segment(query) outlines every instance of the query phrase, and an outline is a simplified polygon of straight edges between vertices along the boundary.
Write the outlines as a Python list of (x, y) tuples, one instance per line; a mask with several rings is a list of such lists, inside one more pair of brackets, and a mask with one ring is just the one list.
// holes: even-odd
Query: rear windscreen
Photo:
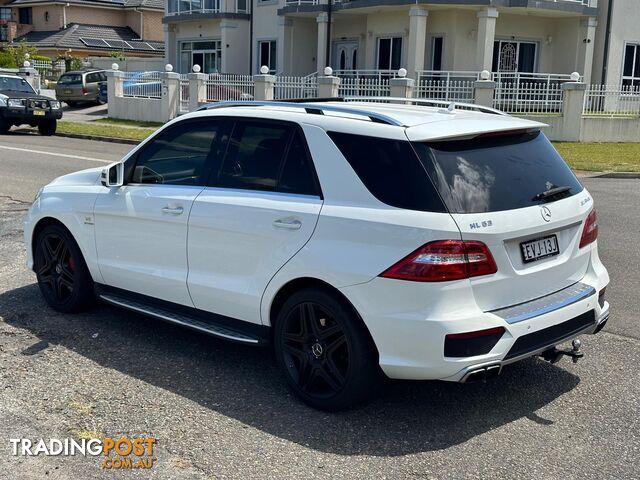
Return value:
[(82, 84), (82, 76), (79, 74), (71, 74), (67, 75), (64, 75), (59, 78), (58, 83), (60, 85)]
[[(466, 140), (435, 142), (414, 142), (414, 147), (448, 209), (453, 213), (477, 213), (517, 209), (565, 198), (579, 193), (583, 187), (543, 133), (537, 131), (512, 135), (489, 136)], [(548, 195), (552, 191), (560, 191), (554, 195)]]

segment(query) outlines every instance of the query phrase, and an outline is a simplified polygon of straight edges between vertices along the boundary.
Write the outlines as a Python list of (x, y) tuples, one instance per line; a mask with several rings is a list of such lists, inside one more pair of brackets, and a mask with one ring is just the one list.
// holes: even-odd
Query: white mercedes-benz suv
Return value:
[(555, 362), (561, 355), (582, 356), (576, 341), (573, 350), (558, 350), (556, 346), (581, 334), (599, 332), (610, 315), (604, 292), (610, 278), (597, 252), (597, 221), (592, 198), (543, 134), (541, 124), (472, 105), (450, 105), (418, 100), (344, 101), (218, 103), (171, 121), (112, 166), (76, 172), (57, 179), (39, 191), (24, 223), (29, 267), (34, 270), (43, 296), (51, 307), (62, 312), (79, 311), (97, 299), (143, 314), (247, 345), (273, 344), (278, 363), (295, 393), (310, 405), (327, 410), (343, 409), (370, 396), (381, 379), (436, 379), (459, 382), (483, 380), (498, 374), (504, 365), (536, 354)]

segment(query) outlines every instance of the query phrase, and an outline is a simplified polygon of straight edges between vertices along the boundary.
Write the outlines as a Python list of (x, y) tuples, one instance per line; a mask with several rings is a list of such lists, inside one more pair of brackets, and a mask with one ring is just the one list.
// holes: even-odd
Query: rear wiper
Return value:
[(532, 201), (545, 200), (554, 197), (571, 190), (572, 187), (568, 186), (558, 186), (560, 187), (555, 187), (537, 194), (531, 199)]

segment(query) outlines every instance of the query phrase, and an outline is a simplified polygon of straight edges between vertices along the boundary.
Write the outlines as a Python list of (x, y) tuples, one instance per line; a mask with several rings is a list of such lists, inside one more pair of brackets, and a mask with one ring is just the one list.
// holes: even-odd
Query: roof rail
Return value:
[(223, 101), (206, 104), (197, 109), (197, 111), (219, 108), (238, 107), (275, 106), (279, 107), (296, 108), (303, 110), (307, 113), (322, 115), (327, 112), (341, 113), (355, 115), (359, 115), (367, 118), (372, 122), (396, 126), (404, 126), (403, 123), (387, 115), (358, 108), (343, 107), (336, 105), (326, 105), (310, 102), (302, 102), (304, 103), (281, 101), (254, 101), (249, 100), (245, 101)]
[(466, 110), (472, 110), (480, 112), (508, 116), (508, 114), (500, 110), (489, 107), (469, 103), (465, 103), (453, 101), (424, 99), (418, 98), (392, 97), (371, 97), (350, 96), (342, 98), (344, 102), (355, 103), (362, 101), (389, 102), (401, 102), (405, 104), (412, 104), (438, 107), (451, 108), (453, 105), (453, 108), (459, 107)]

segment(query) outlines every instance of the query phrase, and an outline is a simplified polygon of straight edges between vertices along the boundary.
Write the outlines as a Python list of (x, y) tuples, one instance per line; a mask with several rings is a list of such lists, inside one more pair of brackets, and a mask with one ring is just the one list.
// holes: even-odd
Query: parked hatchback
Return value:
[(346, 407), (372, 396), (381, 378), (468, 382), (496, 376), (505, 365), (537, 354), (555, 363), (563, 354), (580, 358), (579, 345), (566, 352), (555, 347), (582, 334), (600, 332), (610, 313), (604, 290), (610, 280), (596, 250), (598, 229), (593, 200), (535, 123), (471, 105), (443, 108), (427, 101), (428, 106), (357, 102), (280, 103), (252, 101), (216, 104), (168, 123), (118, 163), (62, 176), (41, 190), (28, 213), (24, 229), (30, 266), (36, 273), (41, 292), (50, 306), (65, 313), (88, 307), (97, 296), (101, 301), (245, 345), (272, 344), (280, 367), (295, 394), (314, 407), (332, 410)]
[(73, 71), (67, 72), (60, 76), (56, 85), (56, 98), (72, 107), (85, 102), (95, 103), (100, 105), (104, 103), (99, 94), (100, 83), (108, 81), (105, 72), (101, 70), (93, 70), (91, 71)]

